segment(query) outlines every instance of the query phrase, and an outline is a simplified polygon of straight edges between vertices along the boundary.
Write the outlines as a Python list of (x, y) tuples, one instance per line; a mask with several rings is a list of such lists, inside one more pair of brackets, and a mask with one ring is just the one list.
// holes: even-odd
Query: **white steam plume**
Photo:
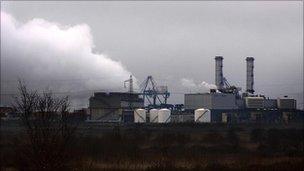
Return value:
[(210, 89), (217, 89), (217, 86), (213, 84), (208, 83), (204, 81), (200, 84), (200, 86)]
[(182, 78), (181, 81), (182, 87), (183, 85), (186, 89), (187, 87), (187, 91), (199, 93), (200, 92), (209, 92), (210, 89), (217, 89), (217, 86), (213, 84), (208, 83), (204, 81), (202, 83), (198, 84), (196, 84), (193, 80), (193, 79)]
[(182, 78), (181, 81), (182, 86), (183, 86), (190, 89), (196, 89), (197, 87), (198, 86), (194, 83), (193, 79)]
[[(45, 88), (46, 84), (51, 89), (56, 92), (91, 90), (123, 90), (123, 81), (129, 78), (130, 72), (126, 70), (120, 62), (114, 61), (103, 54), (92, 53), (94, 45), (89, 25), (83, 24), (72, 26), (63, 26), (57, 23), (50, 22), (43, 19), (33, 19), (25, 23), (20, 23), (8, 13), (1, 11), (1, 64), (2, 94), (5, 94), (5, 91), (11, 91), (12, 87), (16, 88), (16, 85), (9, 84), (7, 80), (17, 80), (19, 77), (27, 82), (34, 88)], [(83, 97), (86, 101), (78, 102), (87, 104), (90, 93), (76, 94)]]

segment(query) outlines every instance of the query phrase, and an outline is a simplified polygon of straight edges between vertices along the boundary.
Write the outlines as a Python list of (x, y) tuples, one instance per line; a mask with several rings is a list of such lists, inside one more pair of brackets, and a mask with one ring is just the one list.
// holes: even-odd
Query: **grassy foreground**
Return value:
[[(69, 152), (69, 160), (66, 160), (65, 166), (65, 170), (302, 170), (304, 166), (304, 132), (303, 125), (292, 125), (288, 126), (280, 125), (248, 125), (202, 124), (197, 125), (189, 124), (153, 125), (130, 125), (108, 124), (81, 124), (79, 128), (73, 144), (68, 144)], [(1, 170), (29, 170), (31, 164), (27, 158), (27, 138), (23, 131), (17, 126), (11, 126), (3, 124), (1, 130)]]

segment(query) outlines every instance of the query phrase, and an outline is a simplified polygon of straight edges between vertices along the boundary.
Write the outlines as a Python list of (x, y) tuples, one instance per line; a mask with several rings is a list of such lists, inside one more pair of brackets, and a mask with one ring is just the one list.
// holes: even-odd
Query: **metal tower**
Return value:
[(168, 91), (167, 86), (157, 86), (157, 84), (155, 80), (154, 80), (152, 76), (148, 76), (144, 82), (140, 85), (140, 94), (144, 96), (143, 97), (144, 103), (148, 102), (148, 107), (157, 108), (168, 105), (167, 104), (167, 99), (169, 98), (170, 94)]
[(126, 88), (126, 82), (129, 82), (129, 93), (133, 93), (133, 79), (131, 74), (129, 79), (124, 81), (124, 88)]

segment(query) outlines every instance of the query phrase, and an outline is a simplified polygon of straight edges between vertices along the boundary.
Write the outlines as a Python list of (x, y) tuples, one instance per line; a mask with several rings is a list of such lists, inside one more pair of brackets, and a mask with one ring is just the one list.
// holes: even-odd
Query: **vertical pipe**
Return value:
[(220, 91), (222, 89), (224, 85), (223, 80), (223, 68), (222, 70), (223, 64), (223, 57), (221, 56), (216, 56), (215, 59), (215, 84)]
[(253, 89), (254, 81), (254, 71), (253, 73), (254, 65), (254, 58), (252, 57), (248, 57), (246, 58), (247, 68), (246, 84), (246, 91), (249, 93), (253, 94), (254, 92), (254, 87)]

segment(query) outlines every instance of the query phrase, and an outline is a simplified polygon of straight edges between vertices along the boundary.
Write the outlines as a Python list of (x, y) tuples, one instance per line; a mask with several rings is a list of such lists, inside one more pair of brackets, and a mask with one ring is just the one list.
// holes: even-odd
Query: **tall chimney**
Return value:
[(128, 80), (130, 80), (129, 91), (131, 93), (133, 93), (133, 80), (132, 75), (130, 75), (130, 79)]
[(221, 56), (216, 56), (215, 59), (215, 84), (220, 91), (222, 89), (224, 85), (223, 80), (223, 68), (222, 70), (223, 64), (223, 57)]
[(249, 93), (253, 94), (254, 92), (253, 86), (254, 84), (254, 71), (253, 73), (254, 65), (254, 58), (252, 57), (247, 57), (246, 60), (247, 66), (247, 70), (246, 85), (246, 91)]

